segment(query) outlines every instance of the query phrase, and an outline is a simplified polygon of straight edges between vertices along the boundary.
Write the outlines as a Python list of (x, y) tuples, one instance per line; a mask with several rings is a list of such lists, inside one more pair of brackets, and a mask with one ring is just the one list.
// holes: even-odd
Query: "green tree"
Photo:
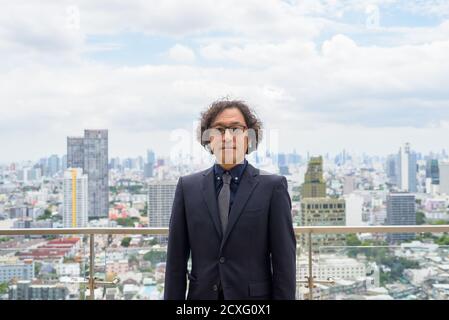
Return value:
[(386, 286), (384, 285), (392, 282), (391, 276), (391, 272), (385, 272), (381, 271), (379, 277), (381, 286)]
[(448, 224), (448, 221), (444, 220), (437, 220), (435, 221), (431, 224), (438, 225), (443, 225)]
[(145, 202), (144, 209), (140, 211), (142, 217), (146, 217), (148, 214), (148, 204), (149, 203)]
[(121, 246), (125, 247), (129, 247), (130, 241), (131, 243), (131, 238), (129, 237), (124, 237), (121, 242)]
[(139, 218), (133, 217), (129, 217), (125, 218), (119, 218), (116, 220), (117, 224), (126, 227), (134, 227), (134, 223), (139, 221)]
[(146, 253), (143, 258), (146, 261), (150, 261), (153, 265), (161, 262), (165, 262), (166, 260), (166, 252), (164, 251), (150, 251)]
[(449, 244), (449, 236), (447, 234), (443, 234), (441, 237), (436, 240), (435, 241), (436, 244), (444, 246), (448, 246)]
[(416, 261), (409, 260), (405, 258), (401, 257), (396, 257), (380, 254), (382, 255), (377, 256), (381, 259), (377, 261), (377, 263), (387, 267), (391, 270), (389, 272), (385, 272), (381, 271), (380, 278), (381, 285), (388, 283), (399, 281), (403, 278), (403, 271), (406, 269), (416, 269), (420, 267), (418, 262)]
[(348, 234), (346, 237), (346, 246), (360, 246), (362, 243), (358, 238), (356, 234)]
[(48, 207), (46, 210), (45, 208), (44, 214), (38, 217), (37, 220), (45, 220), (53, 218), (52, 217), (52, 213), (50, 209), (49, 211)]
[(416, 223), (417, 225), (421, 225), (425, 224), (425, 214), (421, 211), (417, 211), (416, 214)]
[(127, 188), (129, 193), (133, 194), (137, 194), (140, 193), (140, 192), (143, 187), (143, 185), (132, 185)]
[(39, 275), (42, 265), (40, 262), (35, 262), (34, 266), (34, 270), (35, 276), (36, 277)]
[(128, 259), (128, 261), (131, 265), (133, 263), (135, 264), (139, 262), (139, 261), (138, 257), (134, 254), (132, 255), (130, 255)]
[(6, 283), (0, 283), (0, 294), (4, 294), (8, 292), (8, 283), (4, 282)]

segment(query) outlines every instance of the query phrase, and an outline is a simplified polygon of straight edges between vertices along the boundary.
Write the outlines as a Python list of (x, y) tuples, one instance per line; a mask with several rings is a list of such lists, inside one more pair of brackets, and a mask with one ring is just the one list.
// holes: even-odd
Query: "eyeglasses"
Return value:
[(242, 134), (245, 130), (249, 129), (246, 126), (236, 125), (228, 127), (221, 126), (211, 127), (211, 129), (216, 130), (222, 135), (225, 135), (227, 129), (232, 134), (230, 135), (236, 136)]

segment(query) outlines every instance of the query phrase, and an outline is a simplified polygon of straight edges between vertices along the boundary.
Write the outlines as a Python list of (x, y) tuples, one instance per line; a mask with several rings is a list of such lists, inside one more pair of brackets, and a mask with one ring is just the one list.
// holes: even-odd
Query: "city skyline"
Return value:
[[(400, 149), (405, 143), (397, 146), (396, 150), (383, 154), (372, 154), (364, 152), (363, 150), (358, 152), (351, 152), (346, 149), (342, 149), (335, 152), (312, 153), (307, 150), (299, 151), (295, 148), (287, 151), (280, 151), (276, 153), (270, 152), (270, 155), (281, 155), (296, 154), (303, 158), (303, 160), (309, 158), (322, 156), (326, 159), (335, 158), (344, 154), (357, 157), (374, 157), (387, 159), (389, 156), (396, 155)], [(157, 159), (169, 159), (171, 154), (163, 154), (154, 149), (149, 148), (145, 148), (138, 154), (118, 156), (119, 155), (111, 155), (107, 158), (109, 162), (119, 159), (121, 161), (125, 161), (128, 159), (137, 159), (142, 158), (146, 164), (147, 162), (146, 157), (147, 152), (149, 151), (154, 153)], [(44, 159), (51, 161), (52, 157), (56, 156), (62, 161), (63, 156), (67, 156), (67, 152), (62, 152), (60, 153), (56, 153), (42, 154), (36, 158), (32, 158), (8, 161), (0, 159), (0, 166), (6, 166), (13, 164), (36, 163)], [(422, 156), (421, 160), (426, 157), (437, 156), (448, 158), (448, 152), (445, 147), (439, 150), (432, 150), (425, 152), (418, 150), (412, 146), (414, 152), (418, 155)], [(208, 156), (207, 152), (204, 156)], [(212, 157), (209, 158), (213, 161)]]

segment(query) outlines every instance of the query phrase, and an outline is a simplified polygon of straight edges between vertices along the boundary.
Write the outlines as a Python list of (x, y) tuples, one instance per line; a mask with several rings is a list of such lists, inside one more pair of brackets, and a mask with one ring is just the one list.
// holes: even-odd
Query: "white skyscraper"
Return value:
[[(177, 184), (177, 181), (155, 181), (149, 183), (148, 203), (148, 207), (149, 227), (168, 227), (170, 219), (173, 202)], [(157, 237), (163, 242), (167, 239), (165, 236), (161, 237)]]
[(354, 175), (346, 175), (344, 178), (343, 190), (343, 194), (346, 195), (348, 195), (352, 193), (356, 188), (356, 180)]
[(346, 203), (346, 226), (361, 226), (364, 224), (362, 219), (363, 215), (363, 205), (364, 199), (360, 194), (352, 193), (347, 195), (343, 195)]
[(398, 164), (398, 186), (401, 191), (410, 192), (417, 192), (417, 188), (416, 167), (417, 163), (416, 159), (416, 155), (410, 148), (410, 144), (406, 143), (403, 148), (400, 148), (397, 164)]
[(63, 189), (64, 195), (63, 206), (63, 224), (65, 228), (83, 227), (87, 227), (88, 217), (88, 178), (81, 168), (68, 168), (64, 173)]
[(439, 164), (439, 183), (440, 181), (439, 189), (439, 193), (449, 195), (449, 162), (442, 162), (440, 163)]

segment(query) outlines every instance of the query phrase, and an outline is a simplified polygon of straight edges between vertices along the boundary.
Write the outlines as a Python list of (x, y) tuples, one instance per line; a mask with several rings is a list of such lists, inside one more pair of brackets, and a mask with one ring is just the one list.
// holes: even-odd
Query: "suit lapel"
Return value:
[(222, 237), (221, 224), (219, 220), (219, 216), (217, 200), (215, 185), (214, 179), (215, 179), (213, 171), (213, 167), (209, 168), (204, 174), (203, 172), (202, 186), (202, 190), (203, 196), (208, 208), (209, 213), (212, 219), (217, 232), (220, 238)]
[[(251, 194), (258, 182), (255, 178), (258, 174), (256, 169), (248, 163), (246, 168), (243, 174), (241, 181), (234, 199), (233, 205), (230, 212), (229, 217), (227, 228), (223, 237), (220, 250), (222, 249), (229, 235), (236, 223), (241, 214), (243, 209)], [(217, 211), (217, 218), (218, 216), (218, 209)]]

